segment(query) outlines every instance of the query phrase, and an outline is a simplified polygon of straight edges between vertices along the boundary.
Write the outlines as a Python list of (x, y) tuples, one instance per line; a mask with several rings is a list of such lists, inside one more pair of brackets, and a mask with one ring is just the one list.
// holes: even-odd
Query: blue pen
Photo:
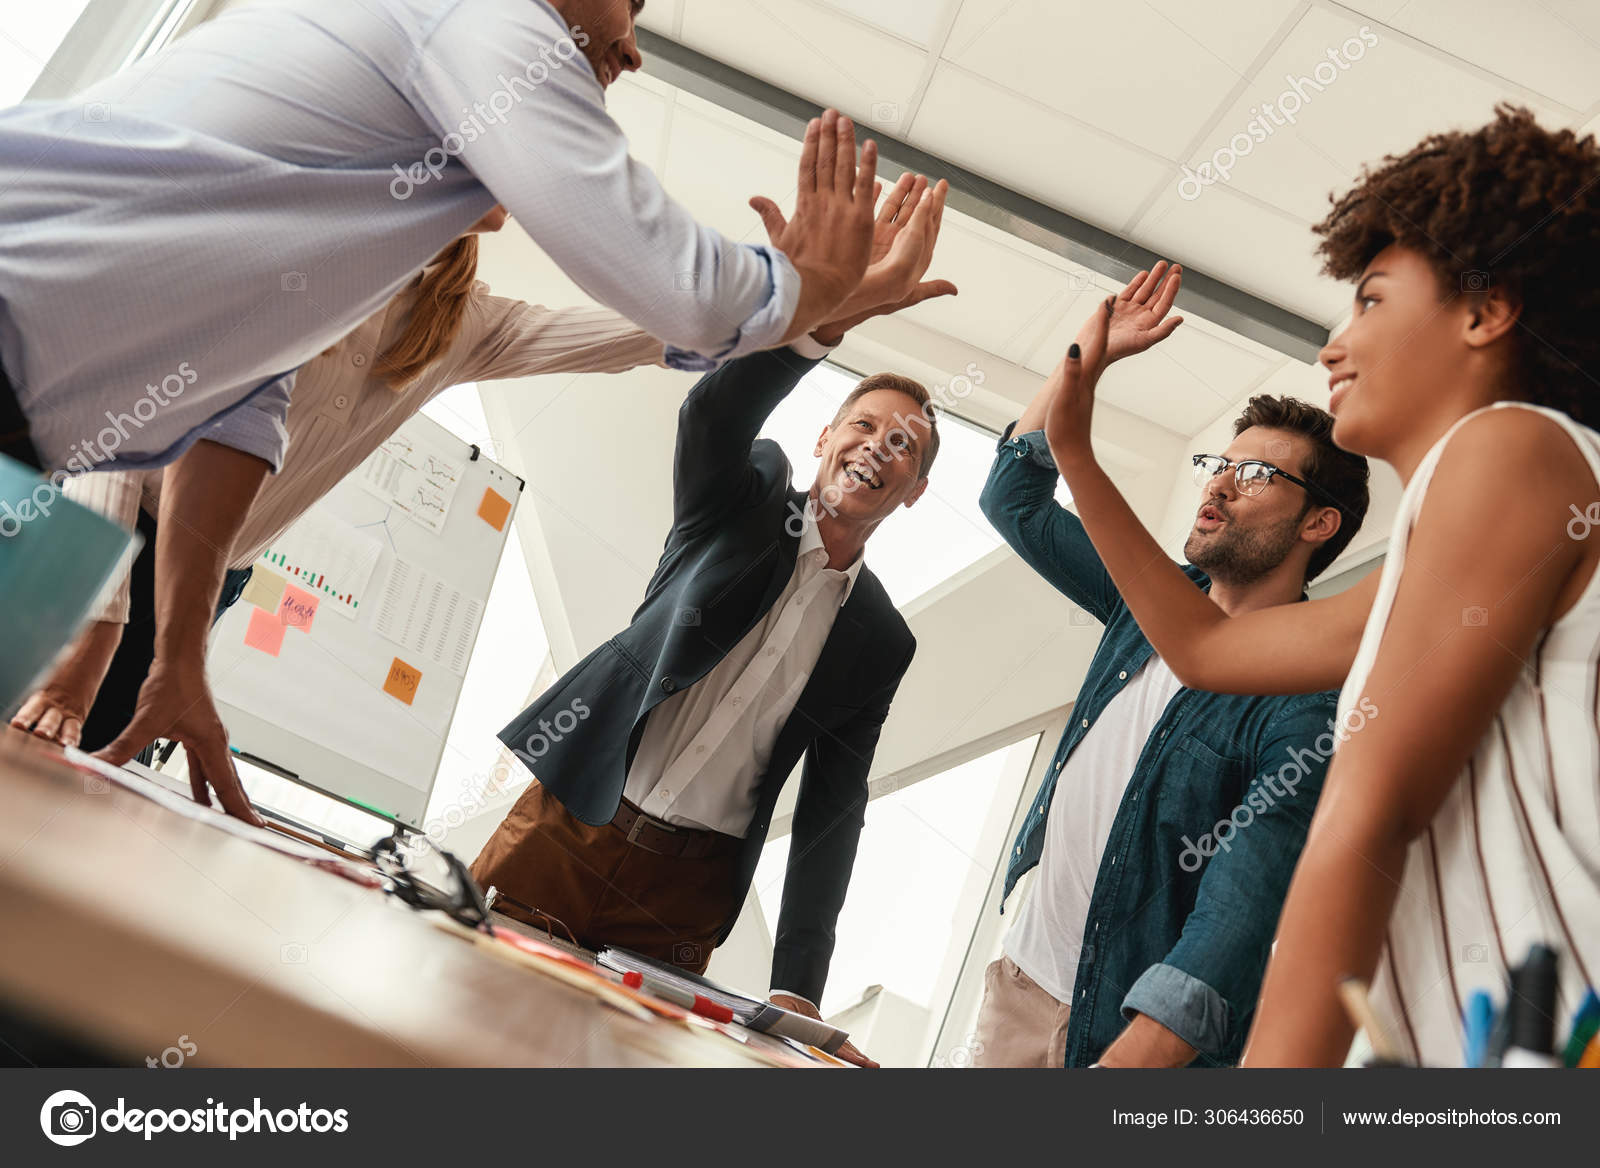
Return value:
[(1476, 990), (1470, 995), (1465, 1007), (1463, 1020), (1465, 1033), (1465, 1066), (1472, 1068), (1483, 1067), (1486, 1062), (1490, 1038), (1496, 1019), (1496, 1010), (1490, 994), (1483, 990)]

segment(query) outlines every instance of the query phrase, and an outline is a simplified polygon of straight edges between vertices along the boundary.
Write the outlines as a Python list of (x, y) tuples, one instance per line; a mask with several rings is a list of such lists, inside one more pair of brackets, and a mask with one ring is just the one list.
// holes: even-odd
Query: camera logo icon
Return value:
[(893, 102), (875, 102), (870, 106), (869, 117), (870, 122), (876, 125), (892, 125), (900, 121), (900, 110), (898, 104)]
[(688, 942), (680, 942), (673, 945), (672, 953), (672, 963), (681, 966), (697, 966), (701, 963), (702, 951), (700, 944)]
[(299, 272), (284, 272), (281, 277), (281, 289), (285, 292), (304, 292), (307, 287), (307, 277), (305, 273)]
[(97, 123), (104, 123), (110, 121), (110, 104), (103, 102), (89, 102), (84, 105), (82, 115), (84, 122)]
[(1489, 961), (1488, 947), (1481, 943), (1471, 943), (1463, 946), (1463, 961), (1471, 963), (1483, 963)]
[(676, 611), (676, 622), (681, 626), (693, 627), (701, 625), (701, 610), (697, 608), (681, 608)]
[(1287, 459), (1292, 453), (1292, 444), (1287, 439), (1275, 438), (1267, 441), (1265, 445), (1265, 454), (1268, 459), (1277, 460)]
[(678, 272), (675, 277), (675, 288), (680, 291), (693, 291), (698, 290), (700, 283), (700, 274), (695, 271)]
[(1479, 606), (1470, 606), (1462, 609), (1462, 625), (1468, 627), (1485, 627), (1489, 622), (1489, 609)]
[(1462, 292), (1480, 292), (1487, 291), (1491, 285), (1491, 275), (1486, 272), (1473, 270), (1462, 272), (1460, 279), (1460, 287)]
[(97, 1128), (97, 1112), (95, 1106), (85, 1095), (73, 1090), (62, 1090), (50, 1095), (43, 1104), (40, 1114), (41, 1130), (50, 1141), (61, 1146), (76, 1146), (95, 1135)]
[(308, 950), (304, 943), (292, 942), (280, 946), (280, 961), (285, 964), (303, 964), (307, 962)]

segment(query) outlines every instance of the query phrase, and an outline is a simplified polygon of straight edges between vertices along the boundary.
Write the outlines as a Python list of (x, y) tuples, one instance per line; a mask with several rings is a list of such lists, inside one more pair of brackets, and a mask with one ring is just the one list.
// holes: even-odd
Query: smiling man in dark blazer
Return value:
[[(796, 346), (740, 358), (699, 380), (680, 409), (675, 461), (673, 522), (658, 567), (632, 623), (565, 674), (499, 735), (536, 776), (472, 866), (479, 883), (503, 894), (496, 906), (515, 915), (529, 906), (560, 919), (588, 946), (618, 945), (701, 972), (735, 923), (765, 841), (782, 784), (804, 758), (772, 970), (774, 1001), (816, 1015), (867, 804), (867, 778), (883, 721), (916, 647), (911, 632), (862, 556), (867, 538), (887, 516), (921, 497), (940, 440), (926, 389), (908, 378), (880, 373), (857, 384), (816, 442), (820, 468), (808, 492), (791, 486), (792, 468), (777, 443), (756, 437), (770, 414), (854, 321), (822, 328)], [(936, 280), (885, 312), (955, 289)]]

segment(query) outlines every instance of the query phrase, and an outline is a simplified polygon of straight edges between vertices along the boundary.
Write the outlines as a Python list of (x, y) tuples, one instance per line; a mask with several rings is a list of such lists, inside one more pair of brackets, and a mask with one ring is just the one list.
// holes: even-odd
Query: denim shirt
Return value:
[[(1070, 1010), (1065, 1064), (1080, 1067), (1096, 1061), (1137, 1012), (1156, 1020), (1200, 1052), (1193, 1065), (1230, 1065), (1240, 1057), (1282, 906), (1334, 748), (1335, 692), (1279, 697), (1224, 695), (1184, 688), (1172, 699), (1149, 736), (1116, 813), (1092, 893)], [(1039, 861), (1057, 775), (1110, 701), (1154, 653), (1076, 517), (1053, 500), (1056, 471), (1041, 431), (1013, 438), (1008, 426), (979, 502), (986, 516), (1022, 559), (1105, 628), (1066, 729), (1009, 857), (1003, 896)], [(1183, 570), (1202, 590), (1210, 587), (1206, 574), (1188, 565)]]

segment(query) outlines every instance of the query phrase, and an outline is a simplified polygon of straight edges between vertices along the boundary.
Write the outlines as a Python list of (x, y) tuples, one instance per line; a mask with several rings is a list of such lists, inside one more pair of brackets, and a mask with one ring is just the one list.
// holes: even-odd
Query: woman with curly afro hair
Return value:
[[(1058, 369), (1046, 435), (1091, 537), (1148, 638), (1185, 685), (1227, 693), (1297, 693), (1342, 686), (1338, 722), (1324, 738), (1335, 756), (1287, 899), (1244, 1060), (1247, 1065), (1340, 1065), (1354, 1036), (1337, 994), (1343, 978), (1368, 980), (1386, 1038), (1419, 1063), (1460, 1065), (1463, 1005), (1475, 989), (1501, 994), (1509, 971), (1540, 941), (1561, 955), (1556, 1021), (1563, 1035), (1586, 985), (1600, 982), (1600, 533), (1600, 350), (1600, 152), (1593, 138), (1542, 129), (1527, 110), (1502, 106), (1486, 127), (1438, 135), (1367, 170), (1318, 228), (1327, 274), (1356, 282), (1352, 322), (1323, 349), (1339, 446), (1390, 462), (1406, 484), (1382, 570), (1337, 596), (1229, 617), (1202, 595), (1151, 539), (1095, 462), (1088, 440), (1093, 397), (1111, 327), (1168, 335), (1175, 322), (1162, 321), (1178, 271), (1144, 274), (1091, 318)], [(1214, 525), (1240, 489), (1230, 465), (1205, 484)], [(1247, 492), (1305, 488), (1259, 468)]]

